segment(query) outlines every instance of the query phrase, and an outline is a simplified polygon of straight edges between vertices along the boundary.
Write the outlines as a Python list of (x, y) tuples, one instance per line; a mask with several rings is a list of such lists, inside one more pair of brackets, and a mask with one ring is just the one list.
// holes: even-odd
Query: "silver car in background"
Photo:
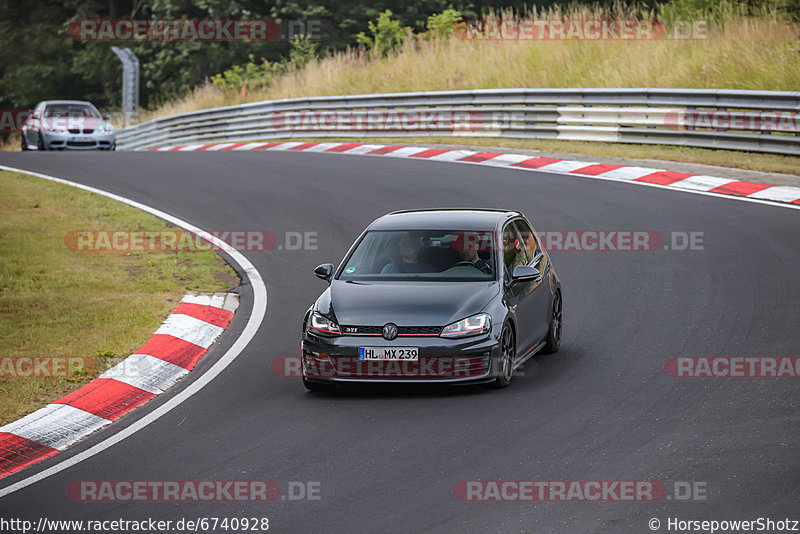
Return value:
[(64, 100), (41, 101), (34, 109), (30, 117), (22, 128), (21, 145), (22, 151), (31, 150), (116, 150), (116, 135), (112, 125), (108, 122), (108, 116), (103, 116), (91, 102)]

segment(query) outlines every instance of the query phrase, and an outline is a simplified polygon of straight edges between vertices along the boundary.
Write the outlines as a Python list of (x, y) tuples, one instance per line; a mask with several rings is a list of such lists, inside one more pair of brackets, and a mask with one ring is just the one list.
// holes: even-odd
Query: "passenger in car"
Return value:
[(399, 250), (402, 261), (392, 261), (385, 265), (381, 271), (381, 274), (414, 273), (434, 272), (435, 268), (431, 265), (419, 261), (419, 252), (421, 244), (419, 240), (406, 233), (401, 239), (399, 243)]

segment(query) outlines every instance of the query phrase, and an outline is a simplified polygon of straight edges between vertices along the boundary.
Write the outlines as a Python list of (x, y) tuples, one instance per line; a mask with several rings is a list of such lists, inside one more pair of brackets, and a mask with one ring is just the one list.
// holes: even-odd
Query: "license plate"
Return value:
[(418, 361), (418, 347), (359, 347), (359, 360), (395, 360)]
[(71, 140), (74, 142), (86, 142), (93, 141), (93, 138), (90, 136), (73, 136)]

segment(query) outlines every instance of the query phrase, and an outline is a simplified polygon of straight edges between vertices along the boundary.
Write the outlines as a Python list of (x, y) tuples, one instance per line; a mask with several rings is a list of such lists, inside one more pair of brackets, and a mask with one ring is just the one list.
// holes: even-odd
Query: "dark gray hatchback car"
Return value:
[(520, 212), (488, 209), (432, 209), (394, 212), (376, 219), (356, 240), (337, 269), (331, 264), (318, 265), (314, 274), (331, 284), (304, 315), (302, 333), (302, 369), (304, 386), (313, 391), (330, 390), (341, 382), (403, 382), (490, 383), (500, 388), (509, 385), (514, 371), (540, 350), (557, 352), (562, 336), (562, 287), (550, 260), (530, 222)]

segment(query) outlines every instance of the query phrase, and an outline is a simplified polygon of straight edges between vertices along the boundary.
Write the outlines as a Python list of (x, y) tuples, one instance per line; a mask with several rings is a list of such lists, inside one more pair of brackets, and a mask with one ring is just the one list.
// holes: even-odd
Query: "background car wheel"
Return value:
[(515, 341), (513, 331), (509, 325), (505, 323), (501, 336), (501, 352), (499, 365), (500, 365), (499, 373), (495, 381), (491, 383), (494, 388), (503, 388), (509, 386), (513, 373), (513, 365), (515, 352)]
[(333, 392), (335, 388), (335, 384), (331, 383), (325, 383), (310, 381), (303, 376), (303, 383), (306, 388), (310, 391), (319, 392)]
[(550, 323), (548, 331), (547, 340), (544, 350), (547, 353), (556, 353), (559, 349), (562, 336), (563, 325), (562, 314), (562, 301), (560, 291), (557, 291), (554, 297), (551, 313)]
[(21, 134), (21, 151), (28, 151), (28, 149), (27, 142), (26, 142), (24, 134)]

